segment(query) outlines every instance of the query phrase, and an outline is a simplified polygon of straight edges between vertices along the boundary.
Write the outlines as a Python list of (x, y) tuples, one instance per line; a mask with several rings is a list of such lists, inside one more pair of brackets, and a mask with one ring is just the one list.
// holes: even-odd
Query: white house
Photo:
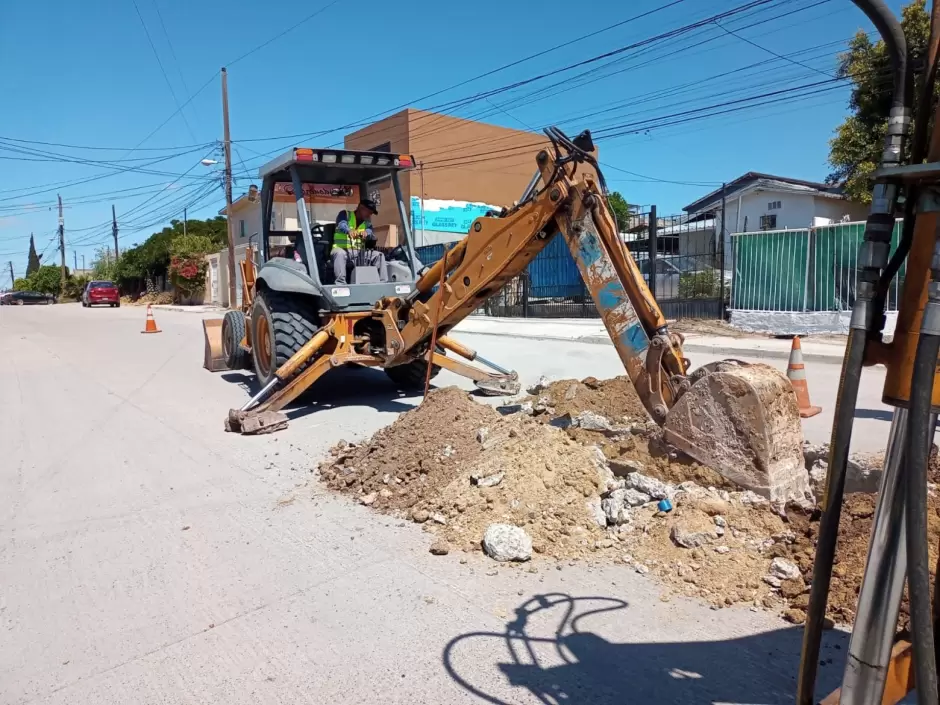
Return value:
[[(725, 237), (726, 266), (730, 266), (731, 248), (730, 237), (732, 233), (795, 229), (803, 229), (845, 221), (864, 221), (868, 214), (869, 206), (847, 200), (841, 187), (827, 184), (755, 172), (749, 172), (684, 207), (691, 220), (712, 218), (717, 232), (723, 232)], [(722, 228), (722, 202), (727, 222)]]

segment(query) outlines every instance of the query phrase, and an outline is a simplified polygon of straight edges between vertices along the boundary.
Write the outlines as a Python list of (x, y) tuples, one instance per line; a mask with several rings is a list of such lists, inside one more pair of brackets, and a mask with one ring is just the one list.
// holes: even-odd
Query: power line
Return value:
[(150, 46), (176, 106), (193, 140), (197, 140), (183, 111), (179, 101), (155, 46), (136, 0), (131, 0), (134, 6)]
[(716, 26), (732, 36), (760, 50), (793, 64), (810, 70), (830, 78), (834, 78), (833, 74), (822, 71), (803, 63), (786, 57), (775, 52), (744, 37), (725, 27), (721, 24), (716, 22)]

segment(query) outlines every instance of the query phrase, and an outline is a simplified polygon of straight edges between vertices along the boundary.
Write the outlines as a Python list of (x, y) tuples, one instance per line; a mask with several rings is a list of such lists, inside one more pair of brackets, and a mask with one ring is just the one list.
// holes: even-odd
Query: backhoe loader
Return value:
[[(651, 418), (663, 426), (666, 440), (693, 458), (774, 501), (804, 500), (810, 488), (802, 456), (802, 434), (795, 396), (786, 377), (772, 367), (729, 360), (707, 365), (690, 374), (690, 362), (683, 354), (682, 337), (671, 330), (618, 232), (590, 133), (586, 131), (572, 139), (556, 128), (546, 130), (546, 147), (535, 155), (536, 174), (514, 207), (474, 220), (468, 234), (431, 267), (422, 266), (413, 248), (397, 175), (414, 164), (412, 156), (324, 149), (296, 148), (262, 168), (262, 256), (248, 316), (230, 310), (225, 345), (231, 363), (243, 364), (249, 353), (261, 390), (240, 409), (230, 411), (225, 428), (242, 433), (268, 432), (287, 425), (281, 410), (330, 369), (349, 364), (381, 368), (397, 383), (420, 388), (442, 368), (471, 379), (484, 394), (511, 394), (519, 391), (518, 375), (487, 360), (449, 335), (454, 327), (523, 270), (554, 236), (564, 238), (623, 364)], [(330, 184), (350, 184), (353, 199), (379, 180), (391, 180), (405, 240), (389, 254), (386, 272), (355, 266), (346, 284), (333, 283), (328, 259), (334, 234), (331, 222), (316, 222), (317, 203), (304, 195)], [(292, 192), (300, 231), (285, 233), (271, 228), (277, 220), (275, 193)], [(283, 251), (274, 252), (273, 242), (291, 242)]]

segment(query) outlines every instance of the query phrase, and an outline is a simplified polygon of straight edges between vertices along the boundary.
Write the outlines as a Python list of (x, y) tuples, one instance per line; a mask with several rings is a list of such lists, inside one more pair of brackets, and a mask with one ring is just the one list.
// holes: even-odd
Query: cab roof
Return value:
[(308, 183), (343, 184), (370, 182), (397, 172), (413, 169), (416, 163), (413, 156), (380, 152), (295, 147), (259, 168), (259, 175), (262, 179), (272, 177), (278, 182), (291, 180), (289, 168), (296, 165), (300, 172), (301, 182)]

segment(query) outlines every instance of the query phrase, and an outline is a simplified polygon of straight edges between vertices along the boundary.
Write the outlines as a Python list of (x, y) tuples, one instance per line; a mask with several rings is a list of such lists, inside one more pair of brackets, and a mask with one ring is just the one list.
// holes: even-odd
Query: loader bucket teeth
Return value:
[(231, 409), (225, 421), (225, 430), (244, 435), (257, 435), (276, 432), (288, 428), (288, 417), (281, 412), (265, 411), (261, 412), (243, 411)]
[(804, 501), (812, 495), (802, 453), (802, 430), (796, 398), (786, 376), (768, 365), (723, 361), (708, 366), (703, 374), (670, 410), (664, 425), (665, 439), (696, 460), (712, 468), (737, 485), (755, 492), (775, 502)]
[(512, 375), (493, 375), (485, 379), (474, 381), (475, 386), (485, 395), (491, 396), (514, 395), (519, 393), (522, 388), (515, 373)]

